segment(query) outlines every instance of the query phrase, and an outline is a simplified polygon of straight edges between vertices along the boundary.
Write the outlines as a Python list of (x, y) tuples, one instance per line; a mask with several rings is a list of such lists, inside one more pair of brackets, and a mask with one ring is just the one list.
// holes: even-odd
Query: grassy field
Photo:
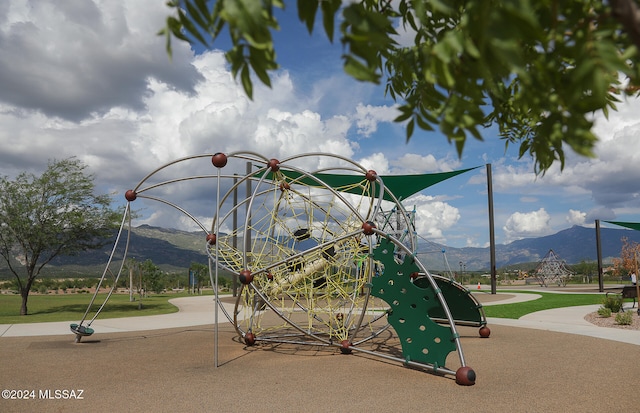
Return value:
[[(82, 317), (87, 308), (92, 296), (91, 294), (30, 295), (27, 304), (29, 315), (25, 316), (19, 316), (21, 301), (20, 295), (8, 295), (2, 294), (0, 298), (0, 324), (28, 323), (62, 321), (79, 321)], [(169, 303), (169, 299), (189, 295), (184, 293), (180, 294), (153, 295), (142, 299), (142, 309), (138, 309), (139, 301), (130, 302), (128, 294), (113, 294), (98, 317), (105, 319), (112, 318), (165, 314), (177, 312), (178, 308)], [(105, 298), (106, 294), (99, 294), (92, 309), (95, 311)]]
[[(30, 296), (28, 302), (29, 316), (19, 316), (21, 300), (20, 295), (8, 295), (2, 294), (0, 298), (0, 324), (8, 324), (61, 321), (79, 321), (86, 310), (91, 298), (91, 294), (37, 295)], [(506, 318), (516, 319), (526, 314), (547, 309), (574, 306), (601, 304), (605, 294), (563, 294), (534, 292), (542, 297), (536, 300), (519, 303), (487, 306), (483, 307), (487, 317)], [(103, 319), (112, 318), (166, 314), (176, 312), (177, 308), (167, 301), (172, 298), (188, 296), (187, 292), (178, 294), (168, 294), (152, 295), (142, 300), (142, 309), (138, 309), (139, 301), (129, 302), (129, 294), (116, 294), (111, 297), (99, 317)], [(99, 304), (103, 301), (105, 294), (99, 294), (92, 310), (97, 309)], [(514, 291), (509, 292), (532, 293), (531, 291)]]
[(534, 312), (549, 309), (566, 307), (598, 304), (602, 304), (605, 294), (568, 294), (522, 291), (508, 291), (510, 292), (538, 294), (542, 297), (535, 300), (518, 303), (487, 306), (483, 307), (487, 317), (504, 318), (518, 319), (524, 315)]

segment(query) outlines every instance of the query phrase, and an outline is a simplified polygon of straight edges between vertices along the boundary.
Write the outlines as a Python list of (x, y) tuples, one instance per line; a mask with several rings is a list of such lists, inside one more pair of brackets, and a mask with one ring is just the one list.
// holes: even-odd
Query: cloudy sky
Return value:
[[(156, 35), (169, 11), (162, 0), (114, 0), (39, 1), (7, 0), (0, 2), (0, 174), (11, 177), (24, 171), (40, 174), (50, 160), (76, 156), (88, 165), (100, 192), (114, 194), (114, 202), (123, 203), (123, 195), (150, 172), (171, 161), (189, 155), (250, 150), (278, 160), (301, 153), (322, 152), (344, 155), (383, 175), (442, 172), (478, 166), (482, 167), (434, 186), (406, 201), (408, 207), (417, 209), (419, 236), (454, 247), (488, 246), (486, 163), (492, 164), (496, 241), (500, 243), (552, 234), (575, 225), (594, 226), (594, 220), (640, 221), (640, 120), (640, 102), (626, 102), (607, 120), (597, 114), (596, 131), (600, 138), (596, 159), (586, 159), (569, 154), (564, 171), (554, 166), (544, 177), (536, 176), (530, 159), (517, 160), (517, 147), (506, 150), (493, 129), (484, 131), (485, 142), (469, 142), (461, 159), (441, 134), (418, 131), (407, 145), (403, 127), (391, 121), (396, 115), (392, 101), (384, 97), (382, 88), (356, 82), (342, 73), (340, 43), (330, 46), (322, 34), (310, 37), (298, 21), (293, 7), (287, 11), (282, 33), (276, 35), (276, 48), (282, 69), (274, 75), (272, 90), (257, 85), (251, 102), (231, 75), (220, 50), (191, 50), (187, 44), (174, 42), (173, 60), (168, 59), (163, 38)], [(179, 228), (184, 221), (150, 203), (142, 205), (137, 223)], [(203, 219), (215, 208), (210, 192), (202, 191), (174, 201)], [(311, 171), (321, 166), (320, 159), (306, 165)], [(212, 173), (193, 169), (189, 173)]]

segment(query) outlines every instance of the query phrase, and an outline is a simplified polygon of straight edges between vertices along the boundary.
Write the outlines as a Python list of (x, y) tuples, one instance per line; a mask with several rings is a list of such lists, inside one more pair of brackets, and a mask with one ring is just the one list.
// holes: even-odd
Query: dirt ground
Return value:
[[(3, 391), (0, 412), (78, 412), (148, 411), (161, 412), (195, 411), (236, 412), (341, 412), (348, 410), (379, 412), (411, 411), (430, 412), (603, 412), (640, 412), (640, 346), (584, 336), (492, 324), (490, 338), (480, 338), (476, 327), (459, 327), (465, 362), (478, 374), (474, 386), (459, 386), (452, 375), (443, 375), (404, 366), (398, 362), (357, 352), (346, 356), (334, 347), (297, 346), (289, 344), (259, 344), (249, 347), (239, 340), (230, 324), (221, 324), (216, 338), (213, 325), (123, 333), (97, 333), (76, 344), (73, 335), (0, 338), (0, 387)], [(380, 348), (394, 348), (399, 344), (394, 333), (386, 332), (374, 344)], [(460, 362), (454, 351), (447, 359), (447, 366), (455, 370)], [(483, 303), (500, 298), (483, 294)]]
[[(640, 411), (640, 392), (634, 390), (640, 382), (639, 346), (583, 336), (512, 327), (492, 326), (491, 338), (480, 338), (475, 328), (463, 327), (460, 331), (466, 363), (476, 371), (477, 379), (474, 386), (457, 386), (454, 378), (405, 367), (395, 362), (358, 353), (343, 355), (336, 348), (298, 347), (291, 345), (259, 345), (248, 347), (238, 341), (229, 324), (219, 328), (216, 368), (216, 350), (213, 326), (112, 334), (97, 334), (78, 344), (74, 343), (73, 335), (32, 337), (6, 337), (0, 339), (0, 378), (2, 388), (30, 399), (0, 399), (0, 412), (135, 411), (301, 412), (339, 412), (356, 408), (362, 411), (382, 411), (567, 412)], [(392, 341), (394, 336), (380, 338)]]

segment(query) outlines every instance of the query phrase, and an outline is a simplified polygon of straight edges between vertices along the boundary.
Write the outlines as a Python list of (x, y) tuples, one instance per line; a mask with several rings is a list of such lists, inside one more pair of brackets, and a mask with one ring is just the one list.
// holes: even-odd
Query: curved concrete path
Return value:
[[(189, 326), (209, 325), (215, 323), (215, 301), (212, 295), (205, 296), (183, 297), (168, 300), (178, 308), (178, 312), (161, 315), (104, 319), (97, 318), (90, 326), (97, 332), (105, 333), (152, 330)], [(69, 325), (73, 322), (77, 323), (77, 321), (11, 324), (0, 324), (0, 337), (55, 335), (72, 334)], [(233, 304), (222, 303), (229, 314), (233, 313)], [(219, 322), (226, 322), (227, 320), (223, 313), (218, 311)]]
[[(519, 319), (487, 318), (489, 324), (528, 328), (582, 335), (640, 345), (640, 331), (598, 327), (584, 320), (585, 315), (598, 309), (599, 305), (568, 307), (541, 311), (525, 315)], [(103, 333), (151, 330), (190, 326), (209, 325), (215, 323), (215, 313), (214, 296), (183, 297), (169, 300), (169, 302), (177, 306), (179, 311), (171, 314), (150, 316), (107, 319), (97, 319), (91, 326), (97, 332)], [(47, 323), (0, 324), (0, 337), (56, 335), (72, 334), (70, 330), (70, 322), (51, 322)], [(483, 306), (521, 302), (540, 298), (539, 295), (527, 293), (505, 293), (505, 299), (483, 303)], [(222, 302), (229, 315), (233, 313), (233, 304)], [(222, 311), (218, 311), (218, 322), (228, 321)]]
[[(597, 311), (600, 305), (588, 305), (550, 309), (527, 314), (518, 319), (492, 318), (487, 318), (488, 324), (492, 324), (527, 328), (582, 335), (617, 341), (631, 344), (640, 345), (640, 331), (615, 328), (598, 327), (584, 319), (587, 314)], [(484, 303), (483, 306), (514, 303), (534, 300), (541, 297), (536, 291), (551, 293), (558, 293), (571, 294), (571, 292), (562, 292), (550, 290), (531, 290), (533, 293), (507, 293), (511, 298)], [(575, 292), (583, 294), (585, 292)]]

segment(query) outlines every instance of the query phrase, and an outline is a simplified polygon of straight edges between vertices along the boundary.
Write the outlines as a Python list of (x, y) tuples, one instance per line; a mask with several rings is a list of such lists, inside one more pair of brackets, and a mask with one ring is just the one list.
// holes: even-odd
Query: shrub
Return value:
[(615, 320), (617, 324), (622, 325), (631, 325), (633, 322), (633, 312), (631, 311), (628, 311), (624, 312), (620, 312), (616, 315)]
[(607, 308), (611, 310), (611, 312), (617, 313), (622, 309), (623, 303), (623, 299), (621, 295), (613, 294), (614, 295), (609, 295), (604, 297), (603, 302), (603, 307)]
[(606, 318), (611, 317), (612, 313), (611, 309), (609, 308), (604, 307), (600, 307), (597, 312), (600, 317)]

